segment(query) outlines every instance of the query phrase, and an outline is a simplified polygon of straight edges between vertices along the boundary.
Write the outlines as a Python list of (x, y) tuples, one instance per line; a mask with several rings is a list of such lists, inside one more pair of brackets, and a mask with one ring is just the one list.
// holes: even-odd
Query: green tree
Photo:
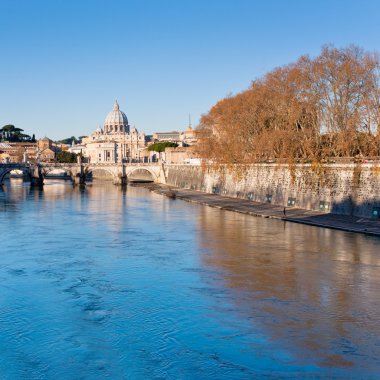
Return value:
[(64, 163), (76, 163), (77, 161), (77, 154), (68, 152), (69, 151), (62, 151), (58, 153), (56, 157), (57, 161), (57, 162)]
[(7, 136), (8, 137), (6, 139), (10, 142), (19, 142), (23, 140), (23, 137), (26, 137), (27, 135), (22, 134), (23, 130), (19, 128), (17, 128), (13, 125), (9, 124), (10, 125), (5, 125), (0, 131), (4, 133), (5, 131)]
[(76, 145), (79, 141), (75, 136), (71, 136), (71, 137), (56, 141), (55, 142), (55, 143), (60, 144), (66, 144), (71, 145), (73, 140)]
[(0, 129), (7, 132), (12, 132), (21, 131), (19, 132), (23, 131), (22, 129), (14, 127), (16, 126), (9, 124), (2, 127), (4, 128)]
[(32, 141), (32, 139), (29, 135), (22, 133), (24, 130), (20, 128), (18, 128), (11, 124), (10, 124), (3, 126), (0, 130), (0, 136), (10, 142), (14, 142), (29, 141), (34, 142), (36, 140)]
[(148, 149), (149, 151), (162, 152), (168, 147), (178, 147), (178, 145), (177, 143), (169, 142), (156, 142), (148, 147)]

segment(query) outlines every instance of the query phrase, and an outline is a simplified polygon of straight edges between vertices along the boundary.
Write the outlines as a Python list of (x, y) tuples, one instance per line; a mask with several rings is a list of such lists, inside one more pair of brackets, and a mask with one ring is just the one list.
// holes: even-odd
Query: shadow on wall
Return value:
[(95, 169), (91, 171), (86, 175), (86, 180), (88, 181), (99, 180), (103, 180), (109, 181), (113, 180), (113, 174), (103, 169)]

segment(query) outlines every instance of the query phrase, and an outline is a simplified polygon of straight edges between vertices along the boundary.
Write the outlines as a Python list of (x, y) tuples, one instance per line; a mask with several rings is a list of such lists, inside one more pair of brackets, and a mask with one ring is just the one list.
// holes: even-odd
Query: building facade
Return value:
[(176, 131), (171, 131), (173, 132), (156, 132), (153, 134), (153, 138), (155, 141), (159, 141), (178, 142), (181, 140), (181, 133)]
[(197, 138), (196, 133), (191, 126), (191, 124), (189, 124), (189, 125), (185, 131), (183, 132), (171, 131), (173, 132), (155, 132), (153, 135), (153, 141), (160, 142), (175, 142), (179, 144), (180, 145), (193, 145), (197, 143)]
[(197, 142), (198, 141), (196, 133), (191, 126), (191, 124), (189, 124), (188, 128), (183, 132), (181, 134), (181, 141), (186, 145), (195, 145)]
[(37, 147), (37, 143), (25, 142), (16, 142), (18, 143), (10, 142), (0, 143), (0, 162), (6, 162), (15, 163), (31, 161), (35, 161), (36, 157)]
[[(146, 145), (146, 138), (145, 133), (138, 132), (136, 128), (130, 128), (126, 114), (120, 110), (118, 102), (116, 101), (112, 110), (106, 117), (103, 128), (99, 128), (87, 137), (83, 138), (80, 149), (85, 157), (92, 163), (104, 163), (102, 162), (116, 163), (125, 161), (138, 160), (142, 159)], [(70, 150), (76, 149), (74, 147)]]

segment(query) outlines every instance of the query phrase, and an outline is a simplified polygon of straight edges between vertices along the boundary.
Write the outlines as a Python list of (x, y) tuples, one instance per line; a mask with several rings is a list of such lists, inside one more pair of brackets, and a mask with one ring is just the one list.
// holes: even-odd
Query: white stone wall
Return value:
[(199, 166), (183, 165), (165, 165), (167, 184), (223, 195), (248, 199), (259, 202), (267, 202), (269, 195), (273, 204), (288, 206), (288, 198), (295, 198), (294, 207), (298, 207), (313, 210), (320, 210), (321, 201), (325, 211), (340, 214), (353, 215), (365, 217), (372, 217), (374, 207), (380, 207), (380, 168), (370, 164), (357, 165), (353, 164), (333, 164), (323, 167), (321, 173), (317, 174), (317, 169), (307, 165), (297, 166), (292, 174), (287, 165), (267, 164), (257, 164), (248, 168), (238, 176), (231, 174), (227, 169), (221, 170), (216, 170)]

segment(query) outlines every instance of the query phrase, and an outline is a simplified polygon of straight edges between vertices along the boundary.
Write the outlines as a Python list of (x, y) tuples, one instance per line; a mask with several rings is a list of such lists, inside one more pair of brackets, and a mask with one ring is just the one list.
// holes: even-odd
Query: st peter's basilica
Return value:
[(82, 143), (83, 149), (83, 153), (91, 163), (101, 163), (105, 162), (114, 163), (138, 159), (140, 158), (140, 154), (146, 146), (146, 137), (144, 132), (138, 132), (136, 128), (130, 128), (126, 114), (120, 110), (118, 102), (116, 101), (111, 112), (106, 117), (103, 128), (99, 128), (87, 137), (83, 138)]

